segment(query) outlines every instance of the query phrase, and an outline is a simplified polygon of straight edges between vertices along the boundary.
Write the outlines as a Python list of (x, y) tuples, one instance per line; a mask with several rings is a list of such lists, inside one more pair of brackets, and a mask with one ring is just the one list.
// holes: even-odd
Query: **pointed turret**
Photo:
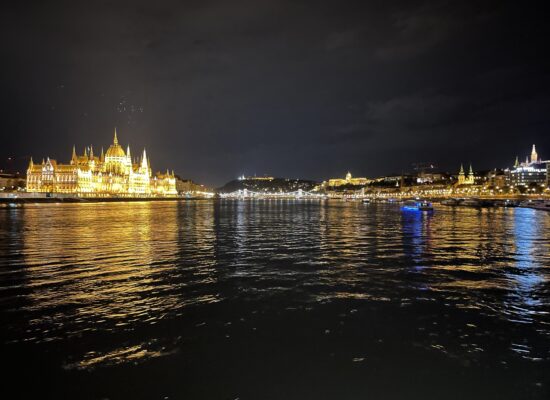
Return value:
[(141, 163), (141, 167), (145, 169), (146, 168), (148, 168), (148, 162), (146, 152), (146, 151), (144, 148)]
[(515, 160), (514, 167), (515, 168), (519, 167), (520, 163), (519, 165), (519, 159), (517, 155)]
[(131, 154), (129, 145), (128, 143), (127, 150), (126, 154), (128, 158), (128, 160), (132, 161), (131, 160)]
[(86, 157), (87, 157), (87, 149), (88, 148), (84, 147), (84, 151), (83, 156)]
[(473, 171), (472, 164), (470, 164), (469, 173), (469, 175), (473, 175)]
[(93, 147), (94, 146), (90, 145), (90, 152), (89, 156), (90, 160), (93, 160), (94, 156), (93, 151)]
[(29, 163), (28, 169), (32, 169), (34, 165), (32, 157), (31, 156)]
[(117, 145), (118, 144), (117, 133), (116, 128), (115, 126), (114, 135), (113, 144)]
[(73, 165), (75, 165), (77, 163), (78, 159), (76, 152), (76, 149), (74, 145), (73, 146), (71, 158), (70, 164)]
[(103, 162), (104, 162), (105, 157), (104, 156), (104, 150), (102, 146), (101, 150), (100, 161)]
[(465, 182), (465, 175), (463, 165), (461, 162), (459, 173), (458, 176), (458, 180), (457, 184), (459, 185), (463, 185)]
[(536, 151), (535, 145), (534, 143), (532, 147), (531, 158), (531, 163), (534, 163), (538, 162), (538, 155)]

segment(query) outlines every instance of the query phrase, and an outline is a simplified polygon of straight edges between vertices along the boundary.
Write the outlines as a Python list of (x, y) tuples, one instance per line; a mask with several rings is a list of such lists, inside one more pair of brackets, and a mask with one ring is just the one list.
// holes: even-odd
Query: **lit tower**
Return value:
[(465, 183), (465, 175), (463, 167), (463, 164), (461, 164), (459, 173), (458, 178), (458, 185), (461, 185)]
[(141, 168), (144, 173), (148, 176), (150, 175), (149, 167), (149, 163), (147, 159), (146, 151), (144, 148), (141, 163)]
[(71, 161), (70, 164), (72, 165), (76, 165), (78, 162), (78, 158), (76, 152), (75, 146), (73, 145)]
[(128, 174), (132, 174), (133, 172), (133, 166), (131, 154), (130, 149), (129, 143), (127, 146), (126, 155), (127, 160), (126, 161), (126, 169)]
[(534, 163), (538, 162), (538, 155), (536, 151), (535, 144), (533, 144), (531, 155), (531, 163)]
[(469, 172), (468, 177), (466, 181), (467, 184), (474, 184), (474, 175), (472, 165), (470, 164)]

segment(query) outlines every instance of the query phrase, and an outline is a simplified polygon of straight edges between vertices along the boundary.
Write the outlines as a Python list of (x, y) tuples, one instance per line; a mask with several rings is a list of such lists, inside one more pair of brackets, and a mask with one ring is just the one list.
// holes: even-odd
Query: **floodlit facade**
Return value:
[(49, 158), (36, 165), (31, 158), (27, 171), (27, 192), (63, 193), (80, 196), (99, 197), (119, 196), (126, 197), (165, 197), (177, 195), (175, 174), (169, 172), (153, 175), (145, 149), (138, 161), (132, 159), (129, 145), (125, 152), (118, 142), (117, 133), (115, 128), (113, 143), (104, 154), (102, 149), (99, 157), (94, 155), (93, 148), (85, 149), (81, 156), (77, 156), (74, 146), (71, 159), (68, 164), (62, 164)]
[(528, 186), (531, 184), (547, 184), (548, 176), (548, 167), (550, 161), (544, 161), (539, 158), (535, 145), (533, 145), (530, 157), (526, 157), (525, 162), (520, 163), (517, 156), (513, 168), (506, 170), (509, 184), (517, 186)]
[(362, 186), (367, 184), (372, 181), (364, 177), (354, 178), (350, 172), (348, 172), (345, 177), (344, 179), (334, 178), (336, 179), (329, 179), (327, 185), (330, 187), (336, 187), (346, 185), (355, 185)]
[(471, 164), (470, 167), (467, 177), (464, 171), (463, 165), (461, 165), (458, 177), (457, 185), (472, 185), (475, 183), (475, 179), (472, 166)]

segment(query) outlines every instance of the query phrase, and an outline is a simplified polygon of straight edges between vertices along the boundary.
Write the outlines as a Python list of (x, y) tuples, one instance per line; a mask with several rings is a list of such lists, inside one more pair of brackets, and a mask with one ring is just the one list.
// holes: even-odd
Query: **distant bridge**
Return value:
[(247, 189), (243, 189), (228, 193), (220, 193), (220, 198), (241, 199), (302, 199), (323, 199), (328, 197), (324, 194), (315, 192), (306, 191), (299, 189), (295, 191), (289, 192), (278, 192), (256, 191), (252, 191)]

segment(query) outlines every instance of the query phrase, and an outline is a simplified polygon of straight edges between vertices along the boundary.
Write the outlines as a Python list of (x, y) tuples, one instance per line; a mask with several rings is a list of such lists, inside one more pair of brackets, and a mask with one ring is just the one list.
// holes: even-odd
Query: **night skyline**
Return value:
[(116, 125), (122, 146), (146, 147), (156, 170), (174, 169), (177, 174), (217, 187), (243, 173), (323, 179), (342, 175), (348, 170), (360, 175), (373, 176), (408, 170), (414, 162), (432, 161), (445, 170), (455, 171), (461, 163), (473, 163), (475, 170), (510, 166), (517, 155), (524, 159), (534, 142), (543, 158), (549, 159), (550, 67), (545, 43), (548, 32), (543, 13), (536, 9), (495, 2), (432, 5), (428, 2), (377, 4), (318, 2), (313, 6), (304, 2), (209, 2), (113, 3), (91, 4), (76, 2), (43, 5), (13, 4), (4, 9), (1, 31), (5, 39), (2, 84), (3, 133), (0, 159), (50, 156), (64, 161), (74, 142), (79, 153), (84, 146), (108, 143)]

